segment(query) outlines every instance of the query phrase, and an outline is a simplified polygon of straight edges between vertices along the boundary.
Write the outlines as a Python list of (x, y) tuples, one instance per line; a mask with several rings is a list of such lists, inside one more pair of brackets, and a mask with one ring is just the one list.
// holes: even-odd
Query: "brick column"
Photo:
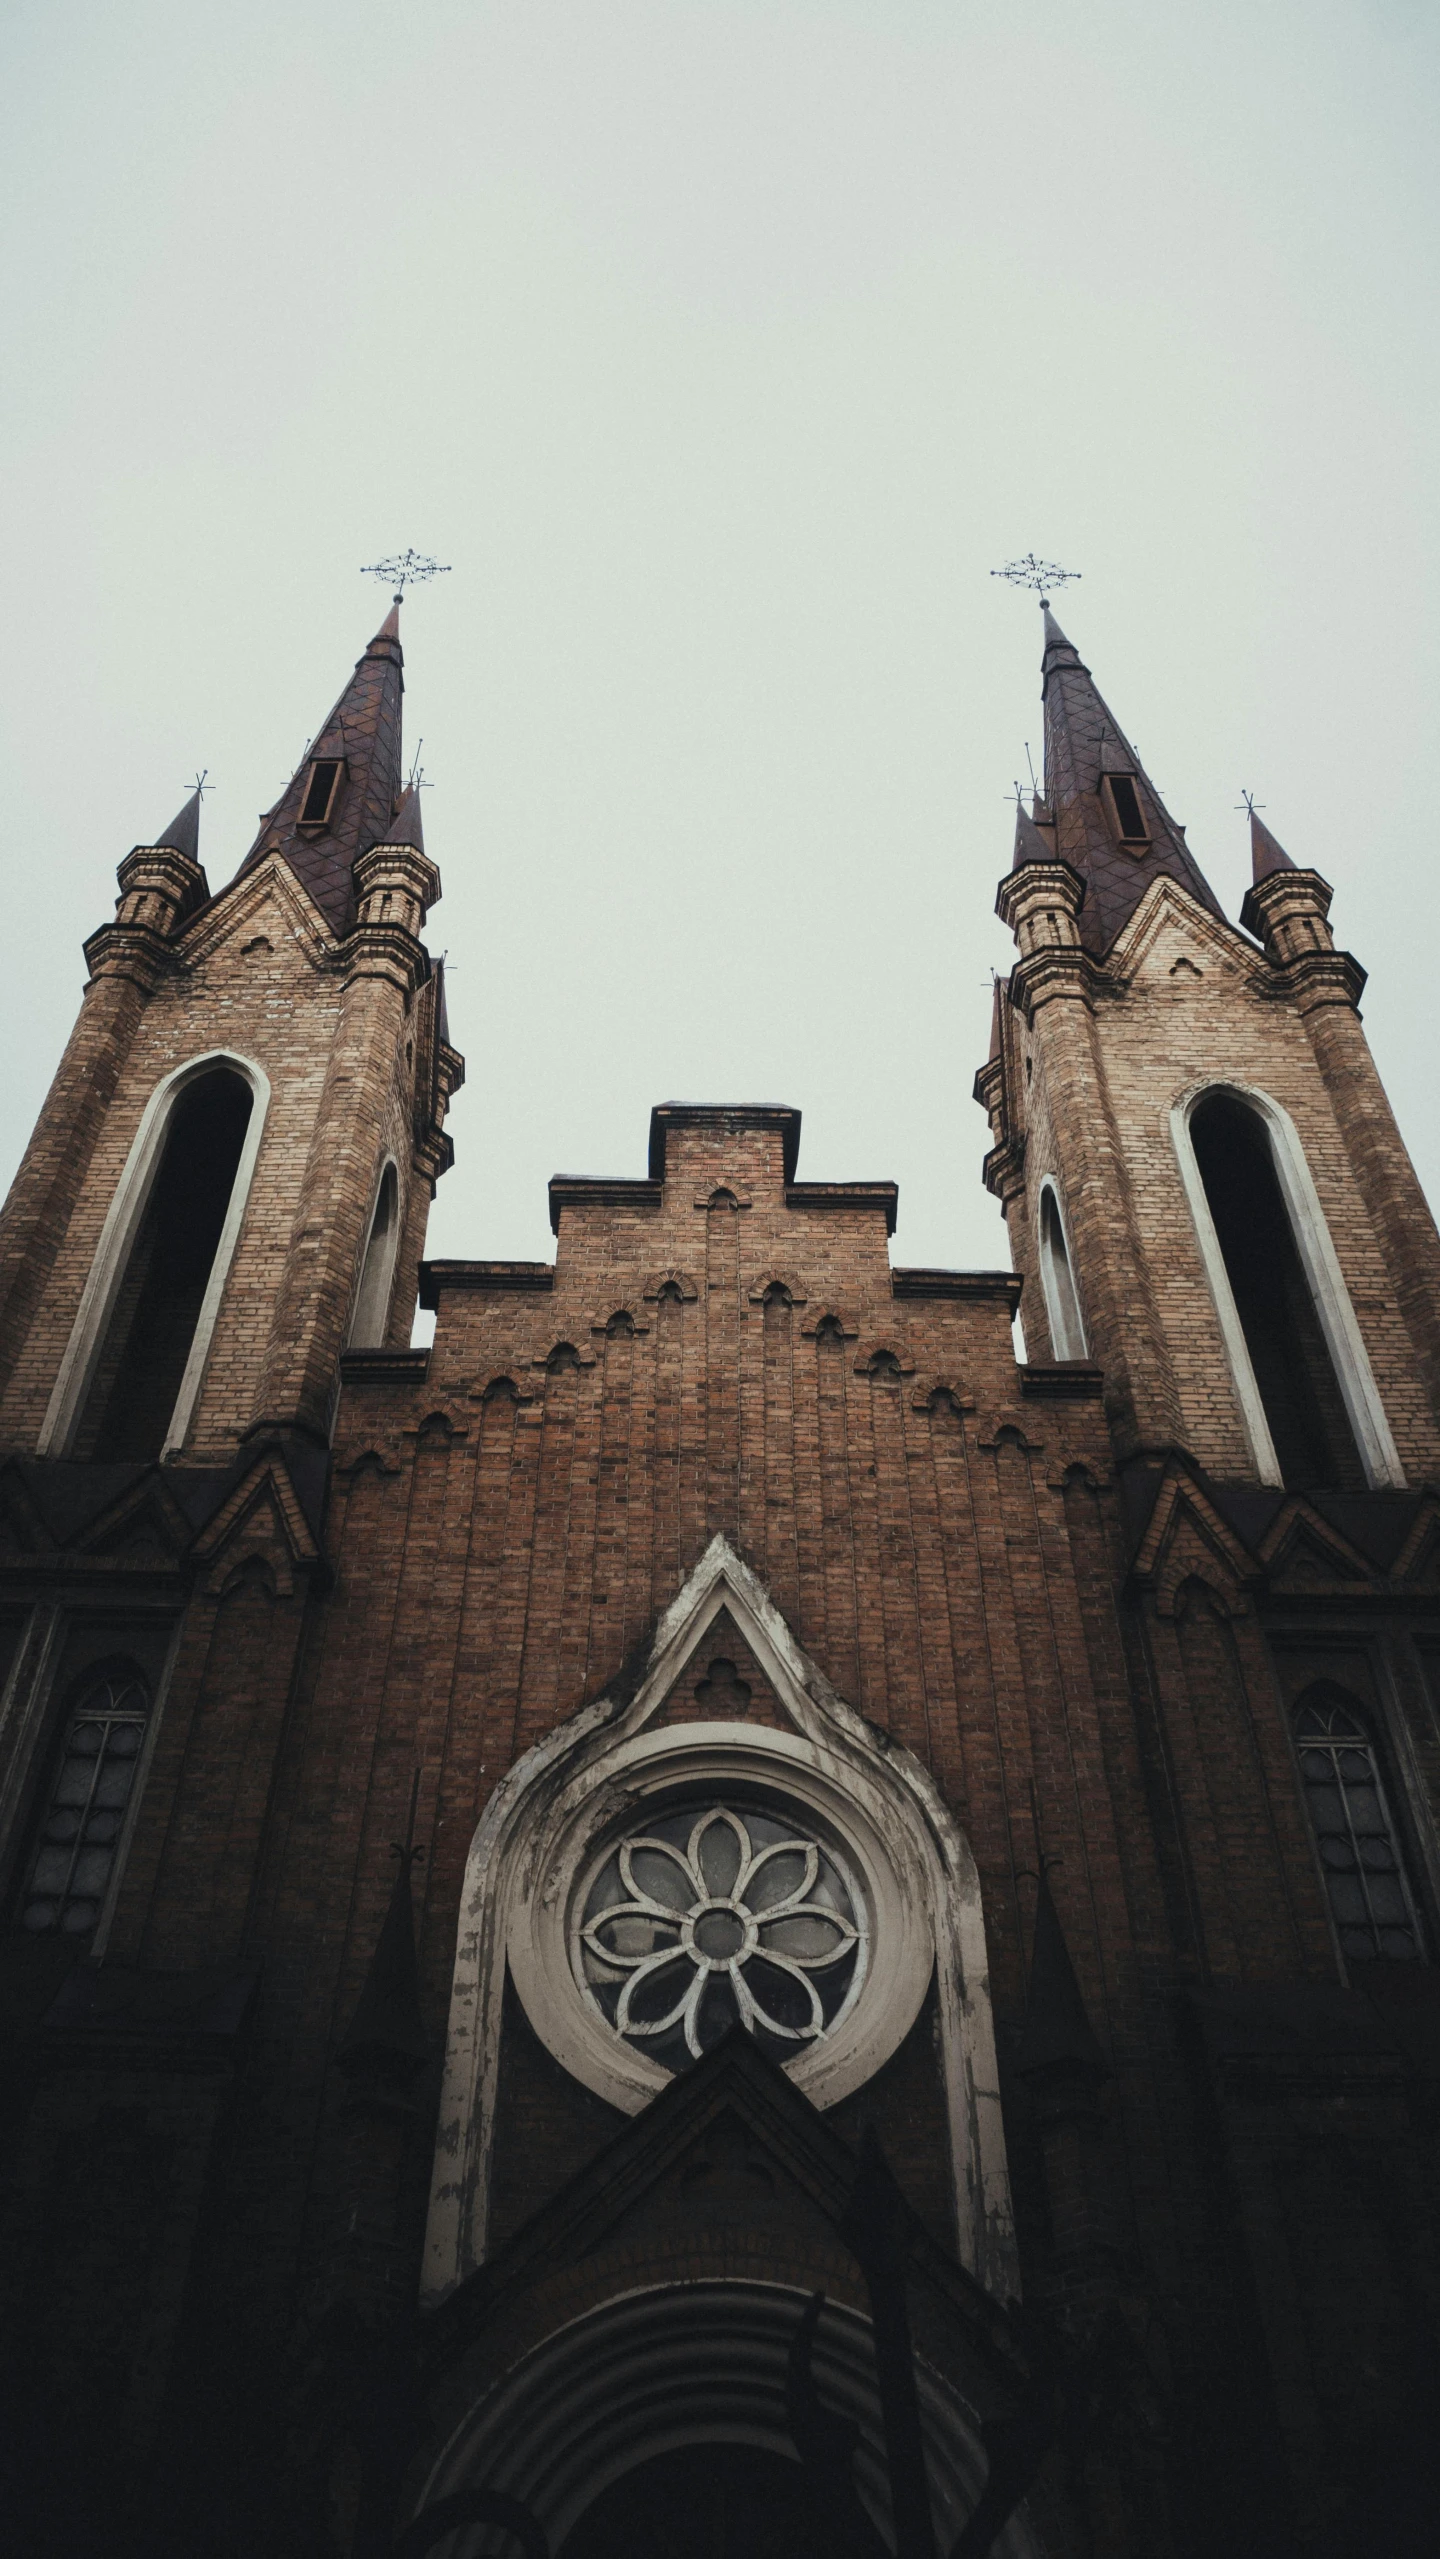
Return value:
[(408, 846), (378, 846), (354, 865), (360, 918), (341, 950), (348, 965), (337, 1032), (306, 1164), (300, 1209), (276, 1299), (263, 1389), (246, 1437), (272, 1429), (296, 1429), (328, 1442), (341, 1351), (346, 1340), (376, 1171), (401, 1064), (405, 1022), (415, 991), (428, 980), (429, 963), (417, 936), (427, 905), (438, 893), (438, 874), (423, 854)]
[(1182, 1434), (1180, 1398), (1170, 1357), (1158, 1322), (1119, 1133), (1112, 1113), (1091, 997), (1094, 964), (1080, 944), (1077, 919), (1084, 885), (1068, 863), (1036, 861), (1008, 875), (996, 906), (1015, 934), (1022, 954), (1014, 978), (1015, 999), (1034, 1029), (1040, 1068), (1061, 1142), (1069, 1232), (1085, 1320), (1095, 1355), (1104, 1367), (1106, 1409), (1121, 1454), (1137, 1446), (1178, 1443)]

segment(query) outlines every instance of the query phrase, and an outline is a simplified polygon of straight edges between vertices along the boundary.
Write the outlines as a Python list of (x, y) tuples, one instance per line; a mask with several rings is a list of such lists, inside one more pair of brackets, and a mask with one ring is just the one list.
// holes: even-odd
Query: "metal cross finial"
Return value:
[(1079, 579), (1083, 573), (1069, 571), (1052, 562), (1041, 561), (1032, 551), (990, 572), (993, 577), (999, 577), (1019, 587), (1029, 587), (1035, 591), (1042, 605), (1049, 604), (1049, 590)]
[(411, 547), (406, 552), (363, 567), (361, 573), (378, 577), (394, 583), (394, 601), (401, 601), (406, 583), (427, 582), (436, 575), (450, 573), (450, 564), (441, 564), (432, 557), (418, 553)]
[(1263, 809), (1266, 804), (1257, 801), (1252, 792), (1242, 786), (1242, 801), (1235, 804), (1237, 814), (1242, 808), (1249, 816), (1253, 817), (1257, 809)]
[(195, 793), (203, 797), (207, 790), (213, 791), (215, 786), (208, 784), (208, 768), (204, 768), (193, 777), (191, 787)]
[(415, 753), (407, 780), (407, 789), (417, 791), (434, 786), (425, 777), (422, 763), (420, 759), (423, 746), (423, 737), (417, 741)]

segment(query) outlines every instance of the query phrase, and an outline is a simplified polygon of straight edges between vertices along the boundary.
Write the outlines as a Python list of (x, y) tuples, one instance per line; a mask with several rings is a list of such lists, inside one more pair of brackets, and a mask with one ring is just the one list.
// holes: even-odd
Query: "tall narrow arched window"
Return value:
[(350, 1339), (353, 1348), (380, 1347), (384, 1341), (398, 1239), (398, 1176), (393, 1160), (384, 1167), (372, 1217), (362, 1269)]
[(64, 1720), (57, 1757), (26, 1864), (18, 1915), (21, 1927), (29, 1933), (83, 1937), (94, 1932), (108, 1888), (136, 1776), (150, 1705), (148, 1688), (133, 1665), (123, 1663), (88, 1673)]
[(72, 1454), (101, 1461), (154, 1458), (165, 1448), (212, 1276), (254, 1104), (253, 1088), (240, 1073), (222, 1064), (184, 1086), (170, 1114), (159, 1165), (114, 1299)]
[[(1277, 1164), (1273, 1127), (1259, 1108), (1229, 1088), (1204, 1092), (1189, 1117), (1189, 1137), (1221, 1273), (1211, 1272), (1223, 1324), (1237, 1325), (1241, 1339), (1230, 1352), (1263, 1474), (1292, 1488), (1362, 1489), (1367, 1483), (1402, 1480), (1364, 1352), (1319, 1208), (1306, 1174), (1303, 1198), (1309, 1233), (1301, 1237)], [(1369, 1449), (1363, 1456), (1354, 1424), (1357, 1410), (1365, 1419)], [(1349, 1374), (1349, 1392), (1336, 1365), (1337, 1343)]]
[(1336, 1930), (1346, 1961), (1379, 1959), (1424, 1959), (1422, 1926), (1397, 1827), (1387, 1796), (1373, 1735), (1358, 1702), (1339, 1686), (1322, 1680), (1303, 1693), (1295, 1713), (1295, 1734), (1306, 1799)]
[(1042, 1286), (1049, 1323), (1053, 1355), (1056, 1360), (1084, 1360), (1087, 1356), (1087, 1345), (1058, 1198), (1053, 1186), (1046, 1181), (1040, 1194), (1040, 1262)]
[(189, 1430), (257, 1155), (270, 1089), (263, 1071), (249, 1062), (213, 1052), (178, 1069), (152, 1092), (111, 1202), (39, 1438), (38, 1453), (114, 1461), (150, 1458), (179, 1451)]

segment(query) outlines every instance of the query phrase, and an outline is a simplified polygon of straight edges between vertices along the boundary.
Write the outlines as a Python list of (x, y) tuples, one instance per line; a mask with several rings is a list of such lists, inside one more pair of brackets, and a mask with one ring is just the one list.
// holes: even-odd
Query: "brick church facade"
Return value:
[[(1018, 951), (978, 1082), (1014, 1271), (897, 1267), (893, 1185), (805, 1181), (795, 1109), (659, 1105), (643, 1177), (553, 1179), (554, 1263), (423, 1259), (461, 1066), (422, 927), (441, 886), (402, 774), (399, 615), (385, 622), (228, 888), (200, 867), (198, 802), (120, 865), (117, 914), (88, 941), (86, 998), (0, 1224), (0, 1955), (4, 2496), (23, 2550), (205, 2559), (832, 2552), (1179, 2559), (1428, 2549), (1436, 2495), (1440, 1998), (1440, 1246), (1360, 1027), (1361, 968), (1331, 938), (1329, 887), (1252, 818), (1255, 884), (1229, 920), (1074, 648), (1045, 613), (1045, 773), (999, 893)], [(410, 1347), (416, 1299), (437, 1314), (432, 1348)]]

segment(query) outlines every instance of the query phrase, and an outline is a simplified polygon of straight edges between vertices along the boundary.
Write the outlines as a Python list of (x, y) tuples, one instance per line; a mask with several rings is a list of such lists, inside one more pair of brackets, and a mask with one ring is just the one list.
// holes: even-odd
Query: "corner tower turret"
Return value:
[(199, 792), (156, 844), (136, 848), (120, 866), (116, 917), (85, 945), (91, 974), (81, 1015), (0, 1224), (0, 1446), (25, 1456), (98, 1462), (165, 1460), (227, 1465), (257, 1433), (327, 1441), (343, 1348), (408, 1341), (429, 1196), (450, 1155), (443, 1119), (463, 1069), (447, 1038), (439, 973), (420, 936), (441, 880), (423, 848), (416, 797), (400, 784), (402, 652), (392, 609), (228, 887), (212, 895), (198, 859)]
[(1074, 647), (1046, 608), (1044, 618), (1045, 779), (1030, 814), (1019, 813), (1014, 858), (997, 903), (1019, 946), (991, 1056), (975, 1086), (993, 1127), (985, 1178), (1003, 1203), (1025, 1289), (1022, 1312), (1031, 1359), (1098, 1361), (1119, 1453), (1178, 1446), (1218, 1478), (1355, 1491), (1420, 1481), (1440, 1463), (1440, 1310), (1435, 1229), (1378, 1080), (1357, 1012), (1365, 972), (1332, 944), (1329, 884), (1297, 866), (1253, 814), (1254, 879), (1238, 929), (1227, 920), (1185, 840)]

